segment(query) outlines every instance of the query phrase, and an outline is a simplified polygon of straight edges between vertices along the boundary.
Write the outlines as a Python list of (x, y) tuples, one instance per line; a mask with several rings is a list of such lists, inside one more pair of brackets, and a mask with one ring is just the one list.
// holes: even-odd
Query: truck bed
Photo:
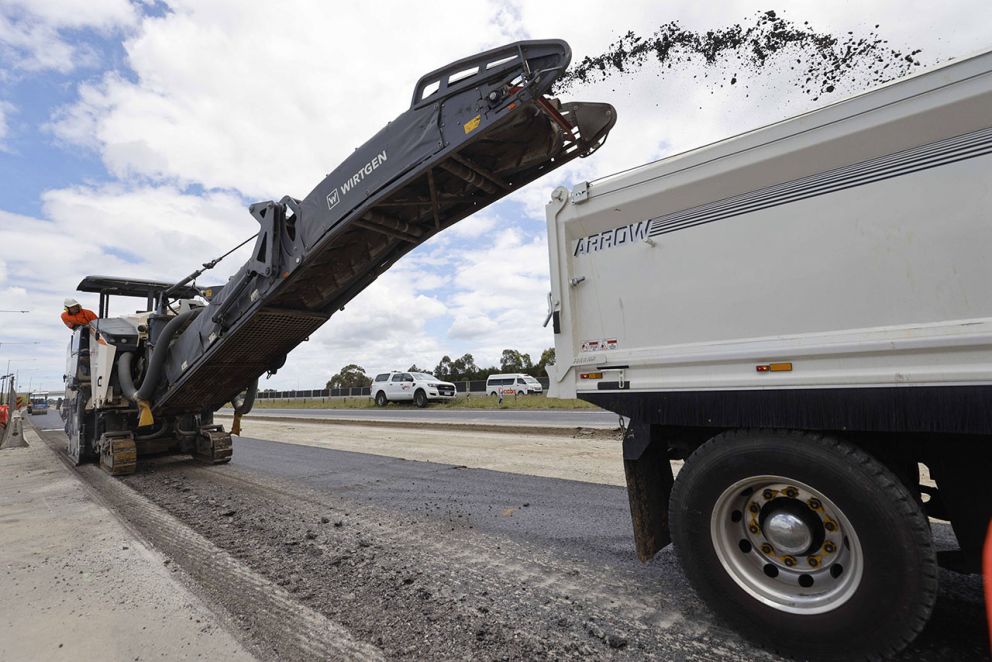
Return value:
[(548, 209), (558, 363), (551, 369), (551, 394), (578, 397), (652, 423), (678, 425), (771, 425), (809, 429), (871, 429), (992, 433), (992, 265), (986, 254), (992, 235), (988, 172), (992, 171), (992, 54), (985, 54), (936, 69), (798, 117), (568, 191), (558, 191)]

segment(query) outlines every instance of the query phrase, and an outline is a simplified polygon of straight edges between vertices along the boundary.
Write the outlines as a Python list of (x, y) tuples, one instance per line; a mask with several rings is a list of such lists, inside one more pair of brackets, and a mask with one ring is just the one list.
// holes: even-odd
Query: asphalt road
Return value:
[(64, 424), (58, 412), (54, 407), (50, 407), (48, 411), (44, 414), (38, 414), (28, 415), (24, 409), (22, 412), (23, 417), (31, 422), (37, 429), (41, 430), (64, 429)]
[(258, 416), (277, 416), (369, 421), (412, 422), (437, 422), (494, 425), (567, 427), (581, 427), (610, 429), (618, 427), (618, 416), (611, 412), (592, 410), (501, 410), (479, 409), (439, 409), (427, 408), (422, 410), (411, 407), (377, 409), (297, 409), (257, 408), (251, 413)]
[[(645, 565), (636, 560), (632, 543), (626, 491), (621, 487), (522, 475), (245, 438), (235, 440), (234, 461), (228, 466), (201, 467), (173, 458), (149, 464), (125, 482), (262, 574), (307, 597), (307, 604), (348, 629), (358, 639), (376, 643), (388, 657), (517, 659), (552, 658), (730, 660), (779, 659), (749, 645), (719, 622), (691, 591), (670, 548)], [(987, 652), (980, 578), (941, 571), (941, 593), (930, 625), (900, 660), (980, 660)], [(937, 524), (934, 531), (943, 544), (953, 539), (948, 526)]]
[[(256, 598), (239, 589), (249, 571), (300, 604), (301, 614), (317, 614), (359, 644), (370, 645), (388, 659), (567, 659), (778, 660), (776, 655), (756, 648), (720, 623), (692, 592), (671, 549), (662, 550), (649, 564), (637, 562), (632, 545), (626, 490), (621, 487), (532, 476), (238, 437), (230, 465), (204, 466), (180, 456), (143, 459), (136, 474), (110, 483), (130, 487), (236, 561), (240, 569), (233, 583), (207, 567), (215, 556), (183, 552), (187, 543), (174, 546), (174, 561), (195, 576), (204, 577), (203, 590), (240, 624), (242, 638), (265, 659), (302, 659), (287, 642), (287, 633), (304, 642), (318, 629), (312, 617), (259, 618)], [(941, 571), (939, 598), (930, 624), (899, 660), (976, 660), (988, 655), (980, 578)], [(953, 538), (948, 526), (935, 523), (935, 536), (945, 545)], [(90, 465), (79, 469), (82, 477), (104, 474)], [(55, 443), (64, 443), (64, 436), (52, 431), (46, 436)], [(162, 521), (145, 532), (154, 536)]]

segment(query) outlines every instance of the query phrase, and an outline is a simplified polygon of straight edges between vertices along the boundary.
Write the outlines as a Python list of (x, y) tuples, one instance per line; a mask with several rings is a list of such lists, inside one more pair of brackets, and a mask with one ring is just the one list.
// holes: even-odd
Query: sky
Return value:
[[(725, 27), (768, 9), (833, 34), (877, 32), (895, 48), (916, 50), (924, 68), (992, 48), (992, 4), (987, 0), (782, 2), (659, 0), (608, 3), (577, 0), (564, 5), (537, 1), (344, 3), (304, 0), (275, 3), (240, 0), (0, 0), (0, 312), (0, 323), (0, 371), (17, 371), (24, 387), (61, 391), (67, 331), (58, 318), (67, 295), (96, 310), (96, 295), (74, 293), (80, 279), (89, 273), (175, 281), (256, 232), (248, 204), (290, 195), (301, 199), (345, 157), (406, 108), (418, 77), (451, 61), (519, 39), (563, 38), (571, 44), (574, 60), (599, 53), (629, 29), (643, 35), (674, 19), (695, 30)], [(555, 187), (595, 179), (820, 107), (865, 90), (853, 79), (815, 100), (783, 66), (730, 86), (734, 64), (720, 61), (712, 68), (688, 64), (676, 71), (644, 70), (571, 90), (562, 100), (608, 101), (618, 110), (618, 122), (606, 145), (589, 159), (573, 162), (433, 238), (406, 256), (291, 354), (284, 367), (263, 388), (319, 388), (344, 365), (357, 362), (370, 373), (416, 365), (430, 369), (443, 357), (472, 353), (480, 367), (496, 364), (504, 347), (529, 352), (535, 361), (554, 339), (543, 326), (549, 280), (544, 206)], [(199, 283), (224, 283), (246, 258), (247, 247), (222, 263)]]

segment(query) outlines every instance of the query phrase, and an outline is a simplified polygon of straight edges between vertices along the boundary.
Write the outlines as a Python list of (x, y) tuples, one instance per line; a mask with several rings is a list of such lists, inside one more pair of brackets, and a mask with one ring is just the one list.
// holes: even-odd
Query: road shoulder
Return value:
[(4, 571), (0, 576), (0, 593), (8, 607), (0, 629), (0, 660), (132, 660), (149, 658), (255, 660), (196, 595), (176, 580), (167, 560), (136, 537), (107, 508), (95, 501), (79, 479), (61, 461), (29, 425), (23, 431), (29, 446), (4, 450), (0, 458), (0, 538), (3, 542)]
[[(414, 424), (382, 426), (377, 422), (328, 425), (324, 422), (290, 418), (266, 419), (253, 417), (242, 422), (243, 435), (253, 438), (346, 451), (527, 475), (621, 486), (625, 485), (620, 440), (612, 432), (585, 430), (562, 434), (560, 430), (533, 428), (526, 432), (465, 426), (453, 430)], [(216, 421), (229, 427), (232, 419), (218, 416)]]

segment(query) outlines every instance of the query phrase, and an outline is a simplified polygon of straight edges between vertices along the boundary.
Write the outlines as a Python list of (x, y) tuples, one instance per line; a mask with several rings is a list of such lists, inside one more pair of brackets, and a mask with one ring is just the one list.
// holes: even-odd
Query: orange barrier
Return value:
[(992, 646), (992, 522), (990, 522), (988, 533), (984, 547), (983, 562), (983, 571), (987, 619), (988, 620), (990, 640), (990, 646)]

